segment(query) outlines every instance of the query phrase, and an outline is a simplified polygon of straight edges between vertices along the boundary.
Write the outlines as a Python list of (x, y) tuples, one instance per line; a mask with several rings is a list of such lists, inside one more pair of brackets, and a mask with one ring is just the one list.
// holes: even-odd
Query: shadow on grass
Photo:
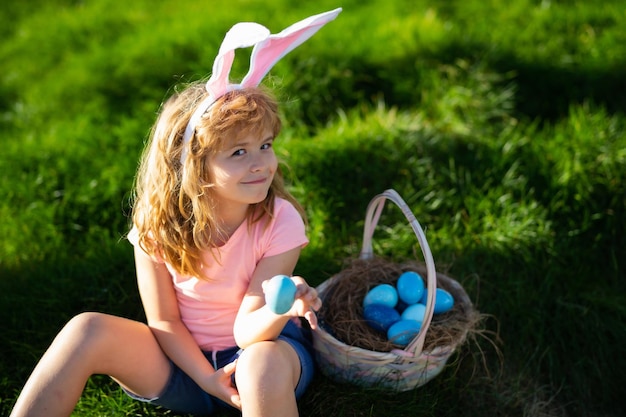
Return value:
[[(398, 394), (364, 392), (356, 387), (334, 384), (319, 375), (301, 403), (303, 416), (328, 416), (415, 415), (415, 409), (426, 415), (484, 415), (484, 410), (494, 411), (494, 415), (526, 415), (533, 403), (553, 400), (551, 413), (559, 414), (563, 403), (571, 415), (584, 415), (600, 410), (610, 414), (623, 409), (621, 373), (626, 367), (621, 350), (625, 342), (624, 277), (624, 203), (621, 183), (595, 184), (590, 193), (581, 197), (577, 189), (554, 189), (549, 177), (553, 174), (534, 149), (521, 147), (516, 155), (527, 189), (534, 189), (533, 198), (545, 208), (554, 227), (554, 240), (549, 247), (529, 243), (526, 255), (465, 241), (463, 247), (438, 241), (435, 261), (450, 265), (450, 274), (460, 278), (472, 296), (480, 297), (478, 307), (484, 313), (493, 314), (501, 325), (505, 366), (501, 373), (490, 378), (475, 361), (474, 352), (465, 350), (463, 360), (419, 390)], [(448, 217), (467, 210), (465, 197), (496, 187), (513, 161), (502, 161), (499, 148), (444, 135), (438, 138), (426, 137), (382, 138), (353, 142), (327, 150), (293, 150), (311, 154), (293, 167), (302, 176), (307, 200), (329, 216), (323, 227), (333, 238), (303, 255), (298, 271), (319, 281), (337, 271), (342, 260), (361, 244), (363, 215), (370, 198), (387, 188), (397, 188), (424, 217), (424, 226), (437, 222), (444, 228)], [(4, 323), (1, 370), (3, 393), (14, 393), (21, 387), (31, 369), (62, 325), (77, 312), (94, 309), (141, 320), (143, 314), (136, 289), (131, 249), (122, 242), (97, 257), (82, 259), (69, 253), (53, 261), (16, 270), (0, 270), (0, 322)], [(624, 83), (615, 70), (584, 70), (574, 73), (549, 65), (527, 65), (510, 57), (485, 58), (500, 72), (515, 71), (519, 95), (517, 113), (527, 117), (561, 118), (570, 105), (591, 99), (615, 112), (625, 107), (626, 99), (615, 93)], [(309, 121), (325, 120), (335, 108), (351, 108), (363, 97), (373, 100), (382, 93), (389, 105), (415, 107), (419, 96), (393, 86), (397, 78), (419, 86), (420, 76), (430, 63), (417, 58), (405, 58), (382, 68), (354, 61), (343, 64), (353, 72), (354, 77), (327, 76), (314, 84), (343, 98), (310, 106)], [(443, 198), (440, 206), (422, 207), (424, 194), (432, 189), (427, 174), (438, 189), (455, 191), (454, 199)], [(459, 57), (472, 57), (479, 53), (457, 46), (441, 56), (428, 58), (431, 62), (452, 63)], [(573, 231), (572, 223), (595, 214), (584, 230)], [(562, 202), (567, 211), (550, 208), (557, 193)], [(601, 207), (612, 209), (612, 213), (597, 217)], [(493, 368), (498, 358), (490, 354), (488, 367)], [(464, 173), (472, 173), (471, 181), (466, 183)]]
[[(446, 228), (451, 222), (436, 213), (469, 213), (474, 216), (492, 215), (471, 206), (469, 198), (483, 195), (487, 200), (490, 188), (513, 194), (512, 204), (530, 194), (547, 218), (533, 221), (545, 221), (552, 225), (547, 235), (508, 235), (506, 222), (499, 225), (503, 234), (495, 243), (481, 238), (480, 231), (456, 229), (463, 244), (460, 249), (454, 239), (432, 242), (436, 264), (449, 268), (451, 276), (459, 277), (482, 313), (493, 314), (499, 325), (505, 364), (500, 375), (490, 379), (479, 367), (462, 365), (452, 380), (443, 377), (414, 392), (401, 394), (365, 393), (358, 388), (328, 384), (322, 376), (305, 399), (305, 415), (412, 415), (404, 412), (407, 404), (429, 404), (421, 413), (442, 415), (480, 415), (483, 409), (495, 415), (611, 415), (625, 405), (619, 381), (626, 363), (619, 350), (626, 341), (624, 299), (626, 280), (623, 255), (625, 229), (619, 222), (625, 207), (620, 181), (605, 183), (600, 175), (586, 193), (581, 193), (575, 182), (556, 188), (550, 177), (557, 174), (541, 158), (541, 148), (521, 147), (512, 160), (503, 160), (500, 148), (449, 136), (435, 141), (417, 137), (428, 164), (409, 163), (392, 152), (397, 145), (368, 149), (369, 144), (348, 145), (328, 152), (316, 151), (309, 164), (298, 166), (295, 171), (313, 174), (303, 180), (306, 189), (317, 190), (313, 204), (322, 204), (325, 211), (334, 214), (327, 223), (328, 229), (341, 236), (341, 248), (360, 246), (365, 207), (372, 197), (385, 189), (414, 190), (413, 206), (426, 220), (417, 215), (423, 227), (436, 220), (435, 227)], [(305, 276), (327, 277), (339, 271), (344, 254), (327, 247), (304, 253), (300, 264)], [(425, 186), (420, 177), (401, 173), (417, 173), (425, 167), (432, 170), (438, 188), (455, 190), (454, 199), (430, 211), (418, 193)], [(519, 176), (526, 179), (510, 189), (501, 182), (514, 162), (518, 164)], [(489, 368), (498, 367), (496, 356), (490, 355)], [(588, 217), (595, 212), (594, 221), (582, 225), (581, 220)], [(449, 159), (455, 160), (455, 172), (449, 172)], [(336, 198), (346, 205), (332, 204)], [(393, 221), (405, 221), (392, 215)], [(464, 233), (476, 233), (476, 239)], [(467, 171), (471, 176), (457, 175)]]
[(73, 315), (86, 311), (99, 311), (143, 320), (143, 312), (137, 291), (131, 245), (124, 241), (100, 248), (100, 258), (82, 258), (73, 253), (53, 254), (50, 260), (17, 268), (0, 267), (0, 322), (2, 326), (2, 342), (0, 346), (0, 385), (3, 393), (0, 397), (0, 415), (8, 415), (14, 400), (13, 395), (17, 395), (30, 373), (58, 332)]
[[(486, 44), (457, 43), (431, 54), (427, 53), (417, 56), (406, 55), (391, 61), (377, 63), (357, 57), (347, 58), (338, 54), (327, 54), (314, 62), (333, 62), (331, 67), (305, 62), (306, 68), (301, 68), (303, 76), (298, 78), (291, 87), (301, 103), (300, 112), (295, 117), (309, 125), (316, 126), (334, 118), (336, 109), (351, 109), (365, 102), (374, 103), (382, 99), (389, 107), (412, 108), (419, 106), (422, 91), (428, 88), (429, 71), (438, 70), (443, 66), (454, 65), (463, 60), (473, 65), (483, 65), (498, 74), (502, 74), (502, 88), (512, 83), (516, 89), (515, 109), (512, 115), (521, 119), (555, 121), (567, 116), (571, 107), (578, 104), (592, 104), (606, 109), (609, 114), (623, 114), (626, 107), (626, 96), (615, 92), (626, 90), (626, 79), (623, 75), (626, 61), (615, 63), (611, 66), (586, 64), (568, 66), (557, 62), (527, 61), (507, 52), (491, 52)], [(298, 72), (298, 64), (293, 65)]]
[[(620, 349), (626, 341), (624, 333), (624, 261), (617, 256), (623, 242), (624, 225), (607, 216), (597, 218), (583, 233), (571, 235), (570, 223), (560, 218), (562, 211), (548, 212), (554, 224), (554, 240), (549, 246), (528, 240), (525, 257), (508, 245), (497, 247), (469, 240), (460, 229), (461, 249), (452, 240), (433, 243), (437, 265), (449, 265), (450, 275), (462, 282), (482, 313), (492, 314), (500, 325), (505, 366), (500, 370), (497, 355), (488, 352), (489, 377), (471, 344), (462, 352), (463, 360), (420, 389), (399, 394), (365, 392), (355, 387), (338, 385), (319, 375), (301, 403), (303, 416), (324, 416), (415, 415), (416, 410), (425, 415), (483, 415), (485, 409), (496, 415), (527, 415), (529, 408), (544, 404), (556, 416), (565, 408), (571, 416), (603, 411), (609, 414), (622, 408), (621, 372), (626, 366)], [(397, 140), (354, 141), (330, 150), (319, 149), (294, 168), (298, 172), (306, 172), (305, 187), (312, 194), (306, 198), (330, 216), (324, 227), (333, 233), (333, 241), (304, 252), (298, 270), (305, 276), (315, 276), (319, 281), (337, 271), (350, 246), (360, 245), (364, 212), (369, 199), (388, 187), (414, 193), (410, 206), (426, 215), (425, 227), (433, 220), (445, 228), (448, 221), (440, 213), (453, 214), (467, 209), (467, 197), (497, 186), (511, 161), (502, 161), (497, 148), (455, 137), (429, 138), (403, 137), (422, 153), (411, 159), (404, 157), (408, 143)], [(142, 320), (141, 304), (137, 294), (130, 246), (122, 241), (102, 250), (99, 257), (82, 258), (72, 253), (62, 254), (55, 260), (14, 270), (3, 270), (0, 285), (0, 321), (5, 324), (2, 349), (2, 392), (15, 393), (60, 327), (76, 313), (87, 310), (98, 310)], [(548, 171), (536, 170), (538, 154), (528, 149), (515, 155), (522, 160), (520, 171), (530, 182), (521, 186), (535, 189), (539, 203), (549, 206), (557, 190), (549, 188)], [(442, 206), (425, 208), (419, 194), (433, 187), (456, 190), (455, 197)], [(589, 198), (601, 198), (594, 194), (582, 201), (570, 200), (571, 216), (583, 216), (588, 208)], [(617, 214), (624, 212), (619, 199), (609, 199)], [(431, 184), (418, 174), (431, 170)], [(465, 182), (462, 171), (475, 173), (469, 182)], [(449, 170), (449, 159), (455, 160), (455, 171)]]

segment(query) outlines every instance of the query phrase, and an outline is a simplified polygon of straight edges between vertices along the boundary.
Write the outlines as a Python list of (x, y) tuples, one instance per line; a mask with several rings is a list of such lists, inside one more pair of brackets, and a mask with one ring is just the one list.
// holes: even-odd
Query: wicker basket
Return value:
[[(332, 330), (320, 326), (312, 333), (317, 362), (323, 374), (339, 382), (347, 382), (366, 387), (379, 388), (395, 391), (407, 391), (425, 384), (440, 373), (457, 347), (464, 342), (469, 328), (461, 330), (458, 336), (453, 340), (446, 340), (441, 344), (429, 345), (427, 352), (423, 349), (428, 331), (433, 319), (435, 287), (443, 287), (453, 293), (455, 304), (459, 304), (469, 316), (475, 312), (467, 295), (460, 284), (451, 278), (436, 272), (433, 257), (421, 227), (413, 214), (397, 192), (393, 190), (387, 190), (372, 199), (367, 209), (364, 228), (363, 243), (360, 259), (373, 259), (372, 241), (373, 233), (386, 200), (390, 200), (400, 208), (410, 224), (419, 242), (425, 262), (426, 287), (428, 291), (425, 317), (420, 331), (404, 349), (392, 349), (386, 352), (373, 351), (349, 345), (337, 339), (331, 334)], [(341, 271), (316, 287), (323, 301), (326, 293), (335, 280), (341, 279)]]

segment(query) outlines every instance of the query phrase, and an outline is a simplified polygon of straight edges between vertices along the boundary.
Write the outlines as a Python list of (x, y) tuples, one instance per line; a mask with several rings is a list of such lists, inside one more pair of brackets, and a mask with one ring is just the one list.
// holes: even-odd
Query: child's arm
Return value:
[(216, 371), (206, 359), (180, 317), (175, 291), (173, 287), (171, 275), (164, 264), (155, 262), (140, 248), (135, 247), (135, 259), (138, 285), (148, 324), (165, 354), (206, 391), (237, 407), (240, 407), (238, 392), (231, 385), (230, 375), (235, 371), (235, 365), (231, 364), (221, 369)]
[(234, 327), (234, 335), (238, 346), (244, 348), (251, 344), (259, 341), (276, 339), (289, 319), (293, 317), (305, 317), (314, 328), (317, 323), (316, 318), (313, 312), (321, 307), (321, 302), (317, 295), (316, 290), (311, 287), (300, 277), (292, 277), (297, 286), (296, 300), (292, 308), (287, 313), (280, 315), (273, 313), (265, 303), (263, 288), (263, 282), (279, 274), (290, 276), (293, 272), (300, 253), (299, 247), (283, 253), (262, 259), (258, 264), (240, 308)]

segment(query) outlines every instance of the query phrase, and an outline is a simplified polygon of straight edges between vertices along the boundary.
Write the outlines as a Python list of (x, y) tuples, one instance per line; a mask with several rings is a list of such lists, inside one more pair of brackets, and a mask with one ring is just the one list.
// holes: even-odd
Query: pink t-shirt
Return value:
[[(220, 350), (235, 346), (233, 327), (236, 315), (257, 264), (262, 258), (277, 255), (297, 247), (304, 247), (308, 242), (305, 232), (304, 222), (295, 208), (285, 200), (277, 198), (275, 202), (274, 218), (262, 220), (256, 223), (249, 229), (247, 222), (243, 223), (220, 249), (217, 263), (211, 252), (203, 255), (204, 267), (208, 280), (179, 275), (169, 264), (166, 264), (173, 280), (182, 320), (200, 347), (205, 351)], [(127, 237), (133, 245), (137, 245), (137, 231), (133, 228)], [(269, 226), (264, 227), (270, 219)]]

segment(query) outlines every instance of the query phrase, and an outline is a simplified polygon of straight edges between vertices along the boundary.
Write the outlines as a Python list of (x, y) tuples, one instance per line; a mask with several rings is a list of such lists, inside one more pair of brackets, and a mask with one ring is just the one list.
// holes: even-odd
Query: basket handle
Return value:
[(396, 191), (392, 189), (388, 189), (373, 198), (368, 205), (366, 213), (364, 229), (362, 249), (360, 255), (360, 259), (369, 259), (373, 257), (372, 240), (375, 228), (377, 224), (385, 204), (386, 200), (390, 200), (398, 206), (408, 221), (414, 232), (420, 245), (426, 265), (427, 273), (427, 299), (424, 319), (420, 330), (418, 334), (404, 350), (394, 350), (394, 352), (404, 356), (418, 356), (422, 351), (424, 345), (426, 334), (431, 322), (434, 313), (434, 309), (436, 286), (436, 271), (431, 251), (421, 226), (408, 206)]

